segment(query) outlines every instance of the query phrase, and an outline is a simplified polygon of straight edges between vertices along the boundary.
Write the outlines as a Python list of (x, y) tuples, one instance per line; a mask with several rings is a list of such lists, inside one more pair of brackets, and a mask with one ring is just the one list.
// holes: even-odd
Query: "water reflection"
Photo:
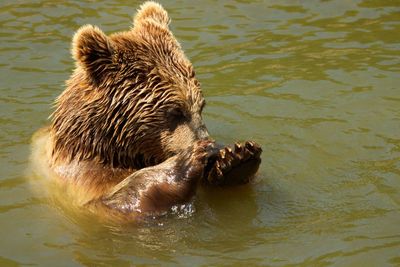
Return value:
[[(80, 227), (69, 232), (73, 232), (73, 243), (62, 247), (52, 244), (51, 247), (71, 250), (75, 261), (88, 265), (98, 264), (104, 262), (115, 264), (142, 263), (154, 263), (153, 259), (161, 260), (166, 263), (185, 263), (185, 257), (194, 258), (206, 254), (212, 255), (221, 248), (221, 244), (227, 247), (223, 250), (227, 253), (243, 250), (255, 243), (260, 243), (261, 239), (257, 241), (251, 238), (250, 229), (246, 225), (256, 225), (260, 223), (257, 218), (259, 208), (255, 197), (254, 188), (247, 186), (237, 188), (206, 190), (201, 190), (195, 202), (196, 212), (186, 216), (179, 216), (173, 213), (161, 219), (144, 221), (127, 225), (113, 224), (109, 222), (99, 223), (99, 218), (75, 211), (59, 210), (64, 218), (61, 222), (69, 228), (71, 223)], [(220, 225), (225, 225), (221, 229)]]

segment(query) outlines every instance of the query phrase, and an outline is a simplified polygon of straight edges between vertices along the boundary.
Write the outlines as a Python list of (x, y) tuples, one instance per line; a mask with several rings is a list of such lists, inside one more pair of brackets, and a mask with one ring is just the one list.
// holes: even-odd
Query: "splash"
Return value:
[(177, 215), (178, 218), (188, 218), (194, 214), (196, 210), (193, 201), (192, 202), (184, 204), (178, 205), (174, 205), (171, 209), (171, 214)]

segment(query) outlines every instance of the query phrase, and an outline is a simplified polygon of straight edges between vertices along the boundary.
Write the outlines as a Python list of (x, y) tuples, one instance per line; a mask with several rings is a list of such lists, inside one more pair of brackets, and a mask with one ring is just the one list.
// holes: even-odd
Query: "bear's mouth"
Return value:
[(217, 154), (210, 156), (207, 160), (207, 162), (204, 169), (204, 173), (203, 175), (204, 177), (208, 177), (209, 174), (211, 170), (214, 166), (215, 165), (218, 158)]
[(209, 176), (210, 172), (216, 163), (219, 158), (220, 150), (224, 146), (217, 144), (215, 144), (215, 146), (212, 150), (208, 152), (209, 154), (206, 164), (204, 168), (203, 178), (205, 178)]

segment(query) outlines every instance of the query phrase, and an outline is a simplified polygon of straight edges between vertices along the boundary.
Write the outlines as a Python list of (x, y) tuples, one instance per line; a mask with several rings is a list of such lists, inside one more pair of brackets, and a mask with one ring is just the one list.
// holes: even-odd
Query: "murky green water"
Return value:
[(171, 27), (195, 66), (208, 102), (204, 117), (210, 131), (219, 141), (230, 142), (239, 139), (256, 139), (264, 148), (263, 161), (257, 183), (249, 187), (200, 192), (195, 204), (196, 212), (188, 218), (171, 217), (160, 220), (158, 224), (122, 228), (103, 224), (93, 219), (76, 218), (54, 208), (45, 197), (36, 196), (31, 192), (27, 177), (30, 138), (36, 129), (46, 124), (53, 100), (60, 92), (73, 67), (69, 52), (71, 36), (79, 26), (88, 23), (96, 24), (108, 33), (130, 28), (131, 17), (140, 2), (134, 1), (99, 1), (62, 3), (55, 1), (0, 1), (0, 159), (0, 266), (36, 265), (45, 266), (66, 266), (93, 265), (128, 266), (138, 264), (175, 265), (202, 265), (339, 266), (400, 266), (400, 1), (347, 0), (327, 1), (238, 1), (163, 1), (173, 20)]

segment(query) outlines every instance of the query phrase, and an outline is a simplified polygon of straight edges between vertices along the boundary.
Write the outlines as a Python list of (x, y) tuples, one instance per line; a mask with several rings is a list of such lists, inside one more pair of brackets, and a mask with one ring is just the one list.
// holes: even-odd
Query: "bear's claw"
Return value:
[(220, 150), (214, 165), (209, 167), (209, 171), (206, 172), (204, 179), (206, 183), (214, 185), (231, 185), (248, 183), (257, 171), (261, 160), (260, 156), (262, 152), (261, 146), (252, 141), (247, 141), (244, 143), (234, 143), (233, 148), (229, 147), (225, 147)]

